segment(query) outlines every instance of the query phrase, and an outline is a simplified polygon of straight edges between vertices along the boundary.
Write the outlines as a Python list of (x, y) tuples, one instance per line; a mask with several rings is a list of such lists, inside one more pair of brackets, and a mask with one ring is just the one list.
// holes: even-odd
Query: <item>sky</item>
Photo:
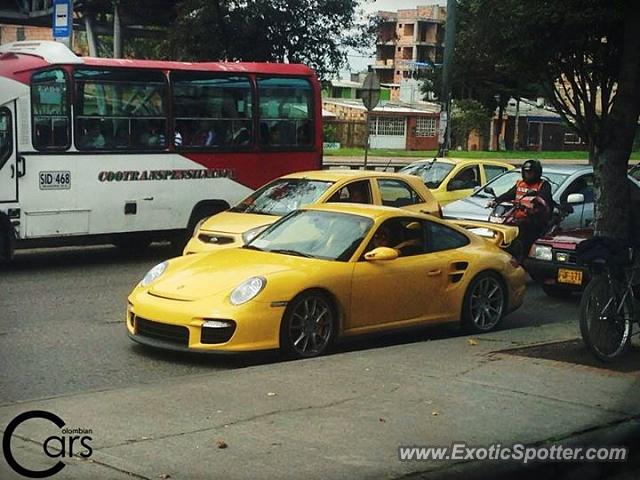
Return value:
[[(392, 11), (396, 11), (400, 9), (411, 9), (415, 8), (419, 5), (429, 5), (438, 3), (446, 6), (446, 0), (376, 0), (372, 2), (366, 2), (364, 6), (365, 11), (370, 14), (381, 10)], [(350, 70), (354, 72), (366, 69), (367, 65), (371, 64), (375, 59), (375, 53), (372, 57), (366, 58), (355, 52), (350, 51), (348, 59), (351, 67)], [(341, 72), (342, 78), (348, 78), (348, 72), (346, 70)]]

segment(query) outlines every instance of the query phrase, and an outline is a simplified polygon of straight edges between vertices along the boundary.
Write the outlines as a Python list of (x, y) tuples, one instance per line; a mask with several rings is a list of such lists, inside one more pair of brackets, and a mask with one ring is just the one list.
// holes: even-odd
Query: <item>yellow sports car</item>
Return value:
[(459, 321), (472, 332), (486, 332), (496, 327), (505, 314), (521, 306), (525, 289), (525, 272), (510, 256), (493, 243), (457, 226), (431, 216), (386, 207), (362, 205), (326, 204), (295, 211), (268, 228), (243, 247), (180, 257), (161, 263), (150, 270), (129, 296), (125, 327), (133, 341), (155, 347), (192, 351), (237, 352), (278, 348), (294, 356), (310, 357), (323, 354), (336, 338), (440, 322)]
[(492, 179), (506, 171), (515, 168), (510, 164), (493, 160), (475, 159), (436, 158), (432, 160), (422, 160), (414, 162), (400, 170), (400, 173), (415, 175), (421, 178), (426, 187), (428, 187), (438, 202), (442, 205), (464, 198), (470, 195), (479, 187), (484, 185)]
[(441, 208), (431, 193), (416, 176), (384, 172), (353, 170), (322, 170), (296, 173), (281, 177), (264, 186), (233, 208), (203, 220), (196, 226), (192, 237), (182, 253), (187, 254), (241, 246), (278, 219), (294, 210), (308, 205), (329, 202), (342, 202), (372, 204), (400, 207), (441, 217)]

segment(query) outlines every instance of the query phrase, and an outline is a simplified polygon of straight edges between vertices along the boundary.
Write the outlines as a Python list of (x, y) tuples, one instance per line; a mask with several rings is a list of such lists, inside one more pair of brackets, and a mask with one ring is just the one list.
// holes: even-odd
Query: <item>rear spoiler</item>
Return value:
[(504, 225), (480, 221), (464, 220), (449, 220), (450, 222), (468, 230), (475, 234), (492, 242), (502, 249), (506, 248), (510, 246), (512, 242), (516, 239), (519, 233), (519, 228), (515, 226)]

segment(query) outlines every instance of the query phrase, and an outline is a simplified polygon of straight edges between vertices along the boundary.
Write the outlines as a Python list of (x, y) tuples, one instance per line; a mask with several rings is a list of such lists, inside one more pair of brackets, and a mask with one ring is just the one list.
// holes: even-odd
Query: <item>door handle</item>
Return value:
[[(18, 178), (19, 178), (23, 177), (26, 173), (26, 162), (24, 157), (22, 156), (18, 156), (17, 161), (17, 174)], [(19, 167), (22, 165), (22, 168)]]
[(11, 179), (14, 179), (16, 174), (16, 169), (14, 165), (11, 165)]
[(427, 272), (427, 276), (436, 276), (441, 274), (442, 272), (442, 270), (440, 269), (436, 269)]

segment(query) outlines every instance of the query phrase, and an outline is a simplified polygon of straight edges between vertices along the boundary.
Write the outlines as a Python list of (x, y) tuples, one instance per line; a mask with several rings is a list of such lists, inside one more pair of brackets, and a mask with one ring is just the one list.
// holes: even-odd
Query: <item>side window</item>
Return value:
[(13, 151), (12, 117), (11, 113), (8, 109), (3, 107), (4, 108), (0, 108), (0, 170), (3, 168)]
[(450, 191), (470, 189), (480, 185), (479, 167), (475, 165), (463, 169), (454, 176), (449, 182), (446, 189)]
[(282, 77), (266, 78), (258, 78), (259, 110), (260, 119), (259, 124), (260, 145), (272, 148), (307, 148), (313, 144), (313, 92), (309, 81), (299, 78), (288, 78)]
[(329, 198), (328, 202), (341, 202), (354, 203), (373, 204), (369, 180), (363, 180), (361, 181), (356, 181), (344, 186), (337, 191)]
[(399, 180), (382, 179), (377, 181), (383, 205), (394, 207), (400, 207), (425, 202), (414, 189), (404, 182)]
[(434, 252), (453, 249), (463, 247), (469, 243), (469, 239), (461, 233), (451, 228), (435, 222), (428, 222), (427, 235), (428, 252)]
[(584, 175), (571, 183), (563, 193), (561, 197), (561, 203), (566, 202), (568, 197), (570, 194), (579, 193), (583, 195), (585, 203), (593, 203), (595, 199), (594, 179), (593, 175)]
[(388, 247), (396, 249), (401, 257), (412, 256), (427, 253), (425, 238), (424, 222), (413, 218), (393, 218), (384, 222), (378, 227), (366, 249), (365, 253), (379, 247)]
[(109, 70), (77, 69), (74, 74), (76, 96), (75, 109), (75, 145), (80, 150), (145, 149), (159, 150), (166, 147), (167, 143), (165, 103), (166, 89), (164, 74), (158, 71), (115, 69)]
[(248, 77), (238, 76), (224, 76), (203, 72), (175, 72), (171, 73), (173, 112), (175, 125), (173, 143), (178, 147), (209, 149), (228, 148), (238, 149), (249, 148), (253, 142), (253, 99), (252, 86)]
[(494, 165), (484, 165), (484, 169), (486, 178), (487, 183), (488, 182), (499, 175), (503, 173), (507, 170), (505, 167), (502, 167)]
[(38, 150), (67, 149), (71, 143), (70, 114), (68, 90), (68, 82), (64, 71), (60, 69), (41, 71), (33, 75), (31, 81), (32, 125), (32, 139), (34, 147)]

